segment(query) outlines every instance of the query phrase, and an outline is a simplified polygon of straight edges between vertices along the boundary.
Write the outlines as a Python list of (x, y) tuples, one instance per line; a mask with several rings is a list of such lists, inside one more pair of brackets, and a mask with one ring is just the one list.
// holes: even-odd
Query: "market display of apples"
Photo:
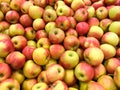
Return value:
[(120, 90), (120, 0), (0, 0), (0, 90)]

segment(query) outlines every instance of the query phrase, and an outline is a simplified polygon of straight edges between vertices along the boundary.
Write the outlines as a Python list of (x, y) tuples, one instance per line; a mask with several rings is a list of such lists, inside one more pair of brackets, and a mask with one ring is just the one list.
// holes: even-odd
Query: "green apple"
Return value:
[(50, 55), (49, 50), (42, 47), (38, 47), (40, 48), (36, 48), (33, 52), (33, 60), (36, 64), (41, 65), (46, 65), (48, 62), (50, 58)]
[(23, 73), (26, 78), (34, 78), (38, 76), (42, 69), (41, 66), (40, 66), (35, 63), (34, 62), (33, 60), (30, 60), (26, 61), (26, 62), (23, 68)]

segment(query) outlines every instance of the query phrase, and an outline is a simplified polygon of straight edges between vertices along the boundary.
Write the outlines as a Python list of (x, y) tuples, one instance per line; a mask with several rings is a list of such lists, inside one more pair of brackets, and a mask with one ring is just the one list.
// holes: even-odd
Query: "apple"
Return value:
[(56, 20), (57, 16), (56, 11), (53, 9), (46, 9), (43, 14), (43, 20), (46, 22), (54, 22)]
[(87, 34), (88, 37), (94, 37), (98, 39), (99, 40), (100, 40), (104, 33), (104, 32), (100, 26), (91, 26)]
[(33, 29), (37, 31), (38, 30), (44, 29), (45, 25), (45, 23), (43, 19), (41, 18), (36, 18), (38, 19), (34, 19), (32, 26), (33, 26)]
[(48, 90), (48, 85), (47, 84), (43, 82), (39, 82), (39, 83), (34, 84), (31, 90)]
[(11, 75), (11, 78), (13, 78), (17, 80), (21, 85), (24, 80), (25, 80), (25, 76), (23, 74), (22, 70), (15, 70), (17, 71), (13, 71)]
[(60, 61), (59, 61), (62, 66), (66, 69), (72, 69), (76, 67), (76, 66), (79, 62), (79, 58), (78, 54), (74, 51), (70, 50), (66, 50), (60, 57)]
[(99, 26), (100, 21), (99, 20), (97, 17), (92, 17), (87, 20), (89, 21), (87, 21), (90, 27), (93, 26)]
[(103, 43), (107, 43), (110, 44), (114, 46), (117, 46), (119, 43), (119, 37), (116, 33), (112, 32), (108, 32), (104, 33), (104, 34), (101, 39), (102, 44)]
[(48, 90), (68, 90), (68, 87), (66, 83), (60, 80), (55, 81), (51, 86), (50, 86)]
[(27, 39), (23, 36), (18, 36), (20, 35), (16, 36), (15, 36), (11, 38), (11, 40), (15, 48), (15, 50), (22, 50), (27, 44)]
[(33, 79), (25, 79), (21, 85), (21, 89), (24, 90), (31, 90), (33, 86), (37, 83), (37, 81), (34, 77)]
[(20, 11), (21, 6), (24, 1), (25, 0), (11, 0), (10, 3), (10, 8), (13, 10)]
[(48, 22), (45, 26), (45, 30), (47, 34), (51, 31), (51, 30), (56, 28), (56, 23), (54, 22)]
[(23, 67), (23, 73), (26, 78), (34, 78), (38, 76), (42, 69), (41, 66), (37, 65), (33, 60), (30, 60), (26, 61), (25, 65)]
[(113, 21), (109, 26), (108, 30), (109, 32), (113, 32), (119, 35), (120, 35), (120, 30), (119, 32), (120, 25), (120, 21)]
[(78, 37), (78, 34), (76, 30), (72, 28), (71, 28), (67, 30), (65, 34), (67, 35), (65, 36), (71, 36), (72, 35)]
[(112, 23), (112, 20), (108, 18), (104, 19), (101, 20), (99, 26), (100, 24), (100, 27), (105, 31), (103, 32), (107, 32), (110, 24)]
[(77, 22), (83, 22), (87, 20), (88, 18), (88, 12), (86, 8), (80, 8), (76, 10), (74, 15), (74, 19), (75, 18)]
[(59, 28), (53, 28), (55, 29), (51, 29), (48, 34), (48, 37), (51, 43), (56, 44), (62, 43), (65, 37), (65, 34), (63, 30)]
[[(102, 76), (98, 78), (97, 82), (105, 88), (105, 90), (112, 90), (110, 89), (114, 90), (117, 90), (117, 86), (116, 86), (114, 81), (112, 77), (108, 75), (102, 75)], [(106, 83), (107, 83), (107, 84), (106, 85)]]
[(57, 64), (57, 60), (52, 58), (50, 58), (47, 64), (43, 67), (45, 70), (51, 66), (51, 65), (56, 64)]
[(8, 11), (5, 15), (6, 22), (7, 21), (10, 23), (17, 23), (19, 20), (20, 16), (18, 12), (14, 10), (12, 10)]
[(75, 11), (80, 8), (84, 7), (85, 5), (84, 1), (82, 0), (73, 0), (71, 4), (71, 8)]
[(87, 9), (88, 14), (88, 18), (91, 18), (95, 16), (95, 8), (91, 5), (89, 6), (84, 7)]
[(70, 22), (67, 16), (58, 16), (55, 21), (56, 25), (56, 27), (63, 29), (61, 30), (66, 30), (70, 28)]
[(70, 50), (76, 50), (79, 46), (80, 45), (79, 40), (77, 37), (70, 35), (72, 36), (66, 36), (64, 39), (63, 44), (65, 49)]
[(70, 22), (70, 26), (71, 28), (75, 28), (77, 23), (74, 17), (70, 16), (68, 18)]
[(104, 64), (100, 64), (96, 66), (94, 66), (94, 80), (96, 80), (103, 75), (105, 75), (107, 72), (105, 67)]
[(114, 72), (113, 79), (117, 87), (120, 87), (119, 80), (120, 82), (120, 66), (118, 66), (115, 70)]
[(32, 19), (28, 14), (25, 14), (21, 15), (19, 19), (21, 20), (19, 20), (21, 24), (25, 27), (30, 27), (32, 24)]
[(83, 35), (87, 34), (90, 28), (89, 24), (86, 22), (79, 22), (78, 24), (77, 22), (76, 29), (76, 30), (79, 35)]
[(74, 70), (72, 69), (66, 69), (65, 72), (64, 80), (63, 81), (69, 86), (73, 86), (76, 82), (76, 78), (74, 74)]
[(83, 0), (86, 6), (90, 6), (92, 4), (91, 0)]
[(47, 78), (46, 74), (46, 70), (42, 70), (44, 71), (40, 71), (42, 72), (38, 75), (37, 80), (38, 83), (41, 82), (48, 84), (50, 83)]
[(10, 36), (12, 37), (18, 35), (24, 35), (25, 31), (24, 27), (19, 23), (15, 23), (17, 24), (11, 24), (8, 31)]
[(16, 70), (22, 68), (24, 66), (26, 59), (24, 55), (19, 51), (16, 51), (12, 52), (9, 54), (8, 55), (6, 58), (6, 60), (5, 60), (7, 64), (9, 64), (12, 68)]
[(41, 38), (47, 38), (47, 34), (45, 30), (39, 30), (35, 32), (35, 39), (38, 40)]
[(0, 24), (0, 32), (5, 31), (7, 29), (9, 29), (10, 25), (7, 21), (1, 21)]
[(22, 52), (26, 58), (26, 60), (32, 60), (32, 56), (33, 52), (36, 48), (32, 46), (25, 46), (22, 50)]
[(52, 83), (58, 80), (63, 80), (65, 75), (65, 69), (60, 65), (58, 64), (55, 64), (51, 65), (51, 66), (47, 68), (46, 73), (46, 74), (48, 81)]
[(104, 0), (104, 3), (107, 5), (111, 5), (115, 4), (117, 0)]
[(69, 7), (66, 5), (59, 5), (56, 9), (56, 14), (59, 16), (70, 16), (71, 11), (70, 7)]
[(100, 43), (99, 40), (94, 37), (86, 37), (85, 42), (84, 40), (83, 46), (85, 49), (89, 47), (100, 47)]
[(12, 71), (10, 66), (7, 64), (3, 62), (2, 64), (0, 61), (0, 67), (1, 65), (0, 72), (0, 82), (1, 82), (7, 79), (11, 76)]
[(119, 21), (120, 19), (119, 17), (120, 13), (120, 6), (114, 6), (109, 9), (109, 14), (108, 12), (109, 17), (111, 20), (115, 20)]
[(53, 8), (56, 10), (58, 7), (59, 6), (61, 6), (66, 5), (64, 1), (60, 0), (56, 0), (56, 1)]
[(9, 79), (6, 79), (0, 83), (0, 89), (5, 90), (10, 90), (11, 89), (16, 90), (20, 90), (20, 86), (19, 82), (15, 79), (11, 78), (7, 78)]
[(1, 9), (0, 10), (4, 13), (2, 14), (6, 14), (10, 9), (10, 7), (9, 3), (5, 2), (1, 2), (0, 5)]
[(37, 48), (42, 47), (48, 49), (49, 49), (49, 48), (51, 44), (48, 38), (40, 38), (37, 42)]
[(84, 82), (79, 81), (79, 89), (82, 90), (86, 90), (88, 86), (88, 84), (89, 82), (93, 82), (93, 80), (89, 80), (91, 81)]
[(28, 15), (29, 11), (29, 7), (32, 6), (33, 6), (33, 2), (29, 0), (30, 1), (24, 1), (21, 5), (20, 12), (21, 10), (21, 12), (26, 14), (27, 13)]
[(94, 66), (96, 66), (102, 63), (104, 59), (104, 54), (102, 50), (100, 48), (96, 47), (89, 47), (85, 49), (83, 53), (85, 61)]
[(96, 9), (95, 10), (100, 7), (103, 6), (104, 6), (104, 0), (96, 0), (93, 4), (92, 2), (92, 6)]
[(34, 27), (26, 27), (25, 30), (25, 34), (24, 34), (27, 40), (34, 40), (36, 36), (36, 31), (32, 28)]
[(108, 9), (104, 6), (100, 6), (102, 7), (98, 7), (96, 10), (96, 17), (100, 20), (107, 18), (108, 14)]
[(92, 81), (88, 83), (87, 90), (105, 90), (105, 89), (102, 85), (97, 82), (93, 81), (92, 83)]
[(105, 59), (104, 65), (106, 69), (106, 70), (109, 74), (113, 74), (117, 67), (120, 66), (120, 60), (119, 59), (114, 57), (115, 58), (110, 58), (106, 60)]
[(38, 47), (40, 48), (36, 48), (33, 52), (33, 56), (32, 54), (33, 58), (33, 60), (36, 64), (40, 65), (44, 65), (48, 63), (46, 62), (48, 62), (50, 58), (50, 54), (49, 50), (42, 47)]
[(104, 54), (104, 59), (108, 59), (114, 57), (116, 55), (116, 51), (115, 47), (109, 44), (108, 44), (104, 43), (106, 44), (102, 44), (101, 43), (100, 48), (103, 52)]
[(60, 44), (52, 44), (49, 48), (50, 54), (53, 59), (58, 60), (62, 54), (63, 52), (64, 54), (65, 48)]
[(36, 48), (37, 47), (36, 42), (37, 41), (29, 40), (27, 42), (27, 46), (32, 46)]
[[(6, 36), (6, 40), (4, 36), (3, 35), (3, 40), (0, 40), (0, 57), (5, 58), (7, 55), (15, 50), (14, 46), (11, 40), (9, 38), (8, 40)], [(2, 38), (1, 37), (1, 39), (2, 39)]]
[(37, 5), (43, 8), (47, 5), (47, 0), (33, 0), (35, 5)]
[[(31, 5), (28, 10), (28, 12), (29, 16), (33, 19), (41, 18), (43, 15), (44, 9), (43, 8), (36, 5)], [(36, 12), (37, 12), (37, 13), (36, 14)]]
[[(78, 66), (77, 64), (74, 71), (74, 73), (76, 78), (80, 81), (87, 82), (93, 79), (94, 75), (94, 71), (93, 67), (89, 64), (87, 62), (83, 61), (84, 62), (79, 62)], [(89, 73), (90, 72), (92, 73)]]

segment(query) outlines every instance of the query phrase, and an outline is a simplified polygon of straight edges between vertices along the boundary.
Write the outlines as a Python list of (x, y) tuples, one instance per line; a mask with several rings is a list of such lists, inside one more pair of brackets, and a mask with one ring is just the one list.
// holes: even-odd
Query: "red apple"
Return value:
[(95, 25), (98, 26), (100, 22), (99, 23), (99, 19), (95, 17), (92, 17), (87, 20), (89, 21), (87, 21), (90, 27)]
[(47, 36), (47, 32), (46, 34), (45, 30), (38, 30), (35, 34), (35, 39), (38, 40), (41, 38), (46, 38)]
[(71, 36), (72, 35), (78, 37), (78, 34), (76, 30), (72, 28), (71, 28), (67, 30), (65, 34), (67, 35), (65, 36)]

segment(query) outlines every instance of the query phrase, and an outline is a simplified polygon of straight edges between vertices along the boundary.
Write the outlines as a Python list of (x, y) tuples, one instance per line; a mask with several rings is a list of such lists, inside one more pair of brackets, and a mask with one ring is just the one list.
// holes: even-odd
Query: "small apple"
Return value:
[(100, 48), (103, 52), (104, 54), (104, 59), (108, 59), (114, 57), (116, 55), (116, 51), (115, 47), (109, 44), (108, 44), (104, 43), (106, 44), (102, 44), (101, 43)]
[(36, 33), (34, 29), (32, 28), (34, 27), (26, 27), (25, 30), (25, 34), (24, 34), (27, 40), (34, 40), (36, 36)]
[(79, 62), (79, 58), (78, 54), (74, 51), (70, 50), (66, 50), (60, 57), (60, 64), (66, 69), (73, 69)]
[(6, 79), (0, 83), (0, 89), (5, 90), (12, 90), (10, 89), (16, 90), (20, 90), (20, 86), (19, 82), (15, 79), (11, 78), (7, 78), (9, 79)]
[(79, 46), (80, 45), (79, 40), (76, 36), (70, 35), (72, 36), (66, 36), (64, 39), (63, 44), (65, 49), (70, 50), (76, 50)]
[(15, 50), (22, 50), (27, 44), (27, 39), (23, 36), (18, 36), (20, 35), (16, 36), (15, 36), (11, 38), (11, 40), (15, 48)]
[(7, 64), (3, 62), (2, 64), (0, 61), (0, 68), (1, 66), (0, 71), (0, 82), (7, 79), (11, 76), (12, 71), (10, 66)]
[(39, 30), (37, 31), (36, 31), (35, 35), (35, 39), (38, 40), (41, 38), (47, 38), (47, 32), (44, 30)]
[(21, 85), (21, 89), (24, 90), (31, 90), (33, 86), (37, 83), (37, 81), (34, 77), (33, 79), (25, 79)]
[(48, 79), (48, 81), (52, 83), (58, 80), (63, 80), (65, 75), (65, 71), (63, 67), (61, 65), (57, 64), (55, 64), (51, 65), (51, 66), (47, 68), (46, 73), (46, 75)]
[(46, 22), (54, 22), (56, 20), (57, 16), (56, 11), (53, 9), (46, 9), (43, 14), (43, 20)]
[(77, 22), (83, 22), (87, 20), (88, 18), (88, 12), (86, 8), (80, 8), (76, 10), (74, 15), (74, 19), (75, 18)]
[(34, 84), (31, 90), (48, 90), (48, 85), (44, 82), (41, 82)]
[(48, 38), (40, 38), (37, 42), (37, 48), (42, 47), (48, 49), (49, 48), (51, 44)]
[(33, 52), (33, 56), (32, 54), (33, 58), (33, 60), (36, 64), (40, 65), (44, 65), (48, 63), (46, 62), (48, 62), (50, 58), (50, 54), (49, 50), (42, 47), (38, 47), (40, 48), (36, 48)]
[(52, 44), (49, 48), (50, 54), (52, 58), (56, 60), (59, 59), (62, 54), (63, 52), (64, 54), (65, 48), (60, 44)]
[(23, 73), (26, 78), (34, 78), (38, 76), (42, 69), (41, 66), (37, 65), (33, 60), (30, 60), (26, 61), (25, 65), (23, 67)]
[(32, 25), (32, 21), (33, 21), (31, 17), (27, 14), (22, 14), (24, 15), (21, 15), (19, 20), (21, 24), (25, 27), (30, 27)]
[(10, 23), (17, 23), (19, 20), (20, 16), (18, 12), (14, 10), (12, 10), (8, 11), (5, 15), (6, 22), (7, 21)]
[(65, 37), (65, 34), (63, 30), (59, 28), (53, 28), (55, 29), (51, 29), (48, 34), (48, 37), (51, 43), (56, 44), (62, 43)]
[(96, 0), (96, 1), (92, 3), (92, 5), (95, 9), (95, 10), (100, 7), (103, 6), (104, 6), (104, 0)]
[(24, 66), (26, 59), (24, 55), (19, 51), (16, 51), (12, 52), (9, 54), (8, 55), (6, 58), (6, 60), (5, 60), (7, 64), (9, 64), (12, 68), (16, 70), (22, 68)]
[(44, 29), (45, 25), (45, 23), (43, 19), (41, 18), (37, 18), (36, 20), (35, 18), (32, 24), (32, 25), (35, 31), (36, 29), (36, 31), (39, 30)]
[(22, 50), (22, 52), (26, 58), (26, 60), (32, 60), (32, 56), (33, 52), (36, 48), (32, 46), (25, 46)]
[(56, 21), (56, 27), (63, 29), (61, 30), (66, 30), (70, 28), (70, 22), (67, 16), (59, 16), (57, 17), (55, 23)]
[(76, 29), (76, 30), (79, 35), (83, 35), (87, 34), (90, 28), (89, 24), (86, 22), (79, 22), (78, 24), (77, 22)]
[(83, 53), (85, 61), (94, 66), (96, 66), (102, 63), (104, 59), (104, 54), (100, 48), (96, 47), (89, 47), (85, 49)]
[(25, 31), (24, 27), (19, 23), (15, 23), (17, 24), (11, 24), (9, 28), (9, 35), (12, 37), (18, 35), (24, 35)]
[(55, 81), (53, 84), (52, 84), (48, 90), (68, 90), (68, 87), (66, 83), (60, 80)]
[(107, 43), (110, 44), (114, 46), (117, 46), (119, 43), (119, 37), (116, 33), (112, 32), (108, 32), (104, 33), (104, 34), (101, 39), (102, 44), (103, 43)]
[[(82, 61), (84, 62), (81, 62), (77, 65), (76, 65), (74, 73), (75, 73), (75, 77), (80, 81), (87, 82), (93, 79), (94, 75), (94, 70), (92, 66), (86, 62)], [(90, 72), (92, 73), (89, 73)]]
[[(29, 16), (33, 19), (41, 18), (43, 15), (44, 9), (43, 8), (36, 5), (31, 5), (29, 8), (28, 12)], [(36, 14), (36, 12), (37, 12), (37, 13)]]

